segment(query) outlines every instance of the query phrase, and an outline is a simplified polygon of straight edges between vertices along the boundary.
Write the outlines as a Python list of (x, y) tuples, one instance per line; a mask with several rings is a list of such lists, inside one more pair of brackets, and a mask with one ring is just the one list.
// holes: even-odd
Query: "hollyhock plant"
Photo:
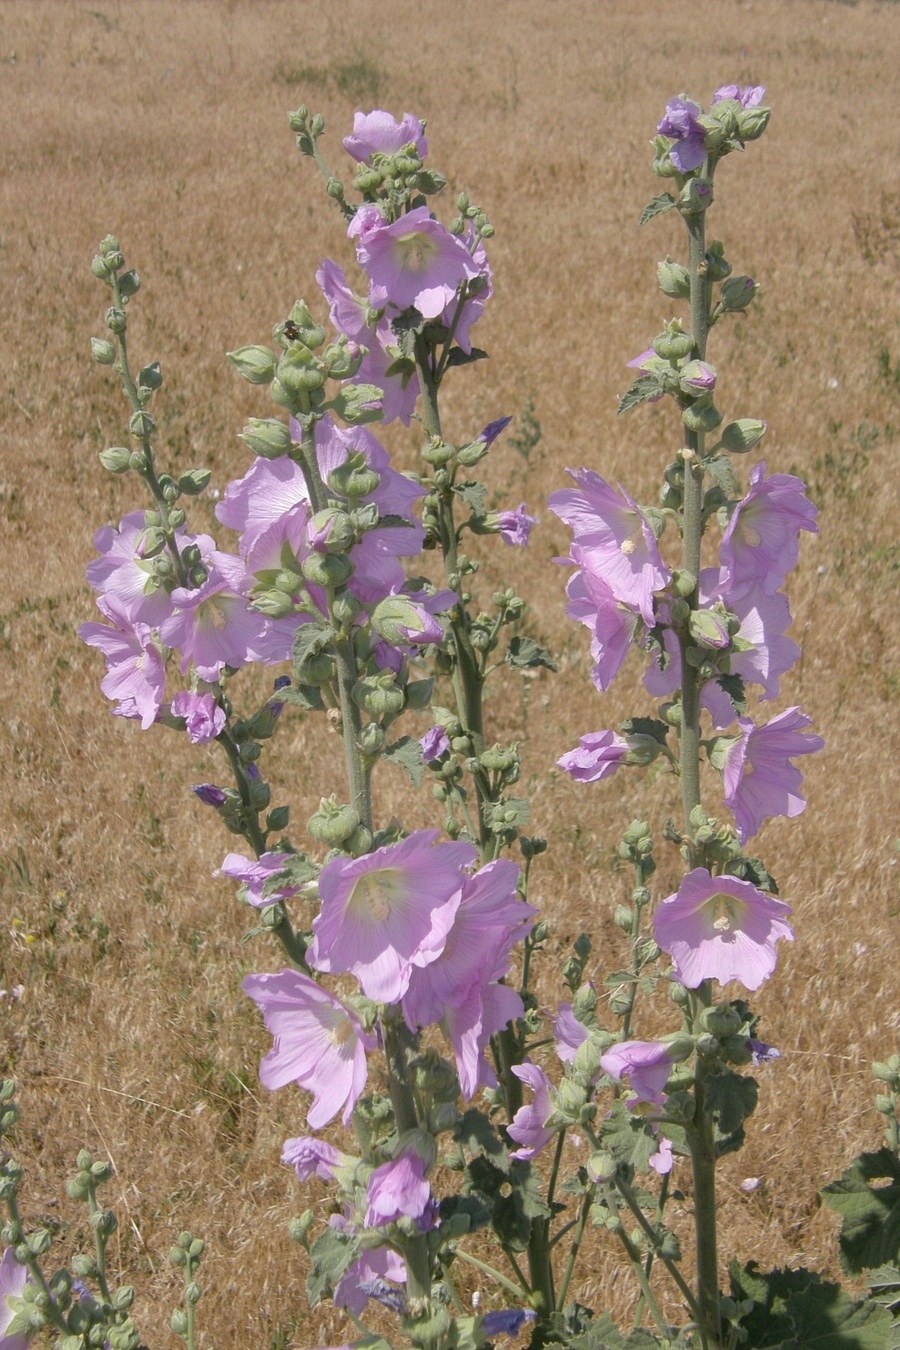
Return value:
[(654, 622), (653, 594), (668, 584), (670, 573), (660, 557), (657, 541), (650, 523), (630, 496), (621, 489), (618, 493), (597, 473), (589, 469), (573, 470), (569, 472), (578, 485), (578, 490), (567, 489), (553, 493), (547, 501), (552, 511), (573, 530), (575, 537), (572, 559), (585, 570), (602, 578), (617, 601), (638, 611), (649, 626)]
[(402, 119), (398, 120), (385, 110), (375, 110), (367, 114), (358, 111), (354, 115), (354, 132), (343, 139), (343, 145), (350, 155), (358, 162), (371, 164), (374, 155), (394, 155), (412, 144), (418, 157), (424, 161), (428, 152), (428, 141), (424, 133), (424, 124), (409, 113), (405, 113)]
[(679, 96), (672, 99), (666, 104), (666, 114), (657, 127), (658, 133), (674, 141), (669, 153), (672, 161), (679, 173), (686, 174), (699, 168), (706, 158), (705, 129), (699, 119), (702, 113), (700, 106), (689, 99)]
[(185, 691), (175, 695), (172, 701), (171, 710), (176, 717), (184, 718), (189, 739), (195, 744), (207, 744), (214, 740), (223, 730), (227, 720), (224, 710), (218, 703), (214, 695), (194, 693)]
[(751, 489), (736, 506), (722, 540), (720, 554), (724, 574), (733, 589), (751, 582), (771, 594), (780, 588), (789, 572), (796, 567), (799, 554), (799, 534), (803, 530), (818, 534), (817, 509), (805, 494), (805, 484), (797, 477), (787, 474), (766, 475), (766, 462), (762, 461), (750, 470)]
[(391, 224), (375, 225), (360, 233), (357, 242), (357, 257), (370, 278), (369, 303), (380, 310), (389, 305), (399, 312), (414, 306), (425, 320), (439, 317), (454, 297), (462, 281), (479, 276), (479, 269), (463, 242), (432, 217), (426, 205), (414, 209)]
[(294, 1082), (313, 1093), (314, 1099), (306, 1117), (311, 1128), (319, 1129), (341, 1111), (344, 1124), (348, 1124), (355, 1104), (365, 1089), (368, 1073), (366, 1055), (375, 1048), (375, 1038), (365, 1033), (356, 1015), (308, 976), (288, 968), (277, 974), (249, 975), (241, 987), (260, 1007), (267, 1027), (274, 1038), (274, 1045), (260, 1065), (260, 1082), (272, 1091)]
[(776, 816), (796, 817), (806, 809), (806, 798), (801, 794), (802, 774), (790, 761), (797, 756), (814, 753), (824, 748), (825, 741), (817, 735), (806, 734), (812, 720), (797, 707), (792, 707), (763, 726), (756, 726), (750, 718), (739, 718), (740, 736), (730, 741), (725, 737), (723, 771), (726, 804), (733, 810), (741, 842), (745, 843), (759, 831), (765, 819)]
[(316, 969), (333, 973), (353, 972), (368, 998), (391, 1005), (400, 1001), (408, 987), (413, 968), (431, 965), (443, 951), (462, 896), (463, 870), (475, 862), (478, 852), (468, 843), (437, 843), (439, 830), (419, 830), (393, 846), (383, 847), (359, 859), (335, 858), (324, 867), (319, 877), (320, 912), (313, 924), (314, 938), (309, 950), (309, 960)]
[(739, 877), (723, 875), (713, 877), (706, 868), (696, 868), (684, 878), (678, 891), (661, 902), (654, 917), (655, 938), (660, 948), (671, 956), (675, 964), (674, 978), (689, 988), (697, 988), (704, 980), (713, 979), (724, 985), (734, 979), (754, 991), (772, 974), (777, 961), (776, 943), (782, 939), (793, 940), (793, 931), (787, 920), (791, 907)]

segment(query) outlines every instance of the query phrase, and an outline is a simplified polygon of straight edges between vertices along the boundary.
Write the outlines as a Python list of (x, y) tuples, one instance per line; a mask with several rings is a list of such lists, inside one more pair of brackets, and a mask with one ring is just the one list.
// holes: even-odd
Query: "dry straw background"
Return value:
[[(586, 636), (563, 617), (563, 531), (542, 503), (570, 466), (589, 465), (649, 501), (679, 435), (666, 404), (615, 420), (629, 360), (675, 308), (655, 290), (655, 261), (684, 247), (671, 216), (637, 231), (639, 211), (655, 190), (647, 144), (667, 98), (682, 89), (705, 101), (721, 82), (766, 83), (776, 115), (764, 140), (724, 165), (712, 221), (737, 268), (762, 280), (765, 298), (753, 317), (712, 334), (726, 414), (765, 416), (769, 466), (803, 475), (821, 509), (821, 535), (807, 540), (790, 589), (804, 659), (785, 682), (783, 706), (803, 701), (829, 746), (805, 771), (811, 808), (799, 821), (768, 825), (760, 847), (795, 910), (797, 939), (756, 1001), (783, 1061), (761, 1069), (762, 1099), (744, 1150), (721, 1166), (724, 1252), (837, 1272), (835, 1217), (817, 1206), (816, 1189), (880, 1136), (868, 1063), (898, 1048), (896, 772), (900, 698), (896, 612), (900, 344), (895, 286), (900, 236), (896, 102), (900, 10), (895, 4), (814, 0), (697, 0), (689, 5), (531, 0), (303, 3), (10, 0), (0, 5), (2, 352), (0, 363), (0, 764), (0, 988), (25, 988), (0, 1000), (0, 1068), (21, 1081), (20, 1156), (28, 1171), (27, 1219), (59, 1221), (62, 1251), (78, 1241), (82, 1217), (62, 1187), (82, 1143), (117, 1165), (110, 1193), (122, 1221), (112, 1253), (117, 1275), (138, 1285), (145, 1339), (166, 1346), (177, 1283), (165, 1256), (183, 1226), (206, 1236), (202, 1345), (295, 1348), (347, 1338), (340, 1316), (306, 1310), (304, 1256), (285, 1237), (289, 1216), (328, 1200), (318, 1182), (304, 1195), (278, 1159), (283, 1137), (305, 1131), (299, 1094), (267, 1095), (255, 1076), (269, 1039), (238, 983), (279, 958), (264, 945), (240, 946), (246, 916), (215, 869), (232, 844), (187, 788), (219, 773), (207, 752), (111, 717), (98, 687), (103, 663), (76, 635), (94, 611), (84, 576), (94, 530), (140, 504), (131, 486), (102, 472), (96, 452), (125, 438), (126, 407), (112, 379), (88, 358), (107, 301), (88, 264), (100, 238), (112, 229), (145, 280), (130, 329), (138, 359), (163, 361), (160, 447), (180, 467), (211, 465), (219, 491), (249, 463), (237, 436), (247, 414), (266, 415), (266, 401), (237, 378), (222, 353), (268, 336), (327, 254), (351, 261), (338, 217), (291, 137), (284, 113), (305, 100), (327, 116), (329, 158), (346, 170), (339, 144), (357, 106), (410, 110), (430, 120), (433, 162), (491, 214), (497, 295), (478, 336), (493, 360), (459, 376), (446, 399), (448, 433), (462, 440), (533, 399), (544, 437), (527, 462), (506, 440), (487, 463), (499, 501), (527, 501), (543, 520), (526, 555), (485, 549), (484, 582), (490, 591), (513, 562), (535, 633), (561, 654), (559, 676), (510, 682), (492, 704), (494, 736), (522, 738), (537, 828), (554, 842), (535, 880), (560, 952), (586, 927), (595, 935), (595, 979), (622, 960), (610, 915), (631, 884), (614, 866), (615, 843), (633, 816), (676, 811), (672, 779), (620, 775), (613, 788), (575, 786), (552, 766), (580, 734), (650, 710), (635, 663), (603, 701), (590, 686)], [(318, 725), (295, 720), (276, 739), (271, 773), (293, 802), (297, 828), (336, 779), (336, 747)], [(585, 1258), (577, 1297), (622, 1312), (630, 1296), (612, 1255), (598, 1243)], [(381, 807), (420, 824), (427, 812), (386, 770)], [(417, 437), (388, 437), (409, 466)], [(560, 993), (548, 958), (542, 995)]]

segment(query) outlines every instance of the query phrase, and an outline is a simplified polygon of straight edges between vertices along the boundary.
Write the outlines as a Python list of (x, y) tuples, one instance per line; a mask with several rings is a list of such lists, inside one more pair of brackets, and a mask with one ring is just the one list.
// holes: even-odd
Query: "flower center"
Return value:
[(737, 530), (742, 542), (747, 546), (752, 547), (758, 547), (762, 544), (762, 539), (758, 530), (747, 520), (742, 516)]
[(354, 1029), (351, 1020), (347, 1017), (341, 1017), (340, 1021), (331, 1030), (331, 1038), (334, 1044), (339, 1047), (345, 1046), (354, 1036)]
[(217, 598), (213, 597), (203, 603), (202, 608), (203, 618), (214, 628), (220, 631), (226, 629), (228, 622), (228, 617), (225, 607), (218, 602)]
[(351, 894), (351, 903), (354, 908), (361, 909), (378, 922), (384, 922), (390, 918), (393, 904), (402, 899), (405, 894), (405, 889), (403, 873), (398, 868), (384, 868), (365, 873), (356, 881)]
[(419, 274), (426, 273), (438, 252), (437, 243), (426, 234), (415, 232), (396, 238), (400, 256), (399, 261), (403, 270)]
[(737, 922), (739, 915), (739, 906), (734, 897), (721, 893), (717, 893), (707, 902), (710, 911), (713, 916), (712, 925), (715, 930), (720, 933), (726, 933), (739, 926)]

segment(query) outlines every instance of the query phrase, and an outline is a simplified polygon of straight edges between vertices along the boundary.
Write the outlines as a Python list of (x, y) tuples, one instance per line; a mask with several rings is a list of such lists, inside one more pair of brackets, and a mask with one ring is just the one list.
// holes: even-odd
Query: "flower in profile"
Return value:
[(685, 174), (699, 168), (706, 157), (705, 130), (699, 119), (703, 112), (699, 105), (683, 97), (675, 97), (666, 104), (666, 114), (658, 125), (657, 132), (675, 142), (669, 152), (672, 161), (679, 173)]
[(437, 725), (429, 729), (420, 740), (423, 761), (427, 763), (441, 758), (450, 752), (450, 740), (444, 727)]
[(777, 961), (776, 944), (781, 939), (793, 940), (793, 932), (787, 919), (791, 907), (740, 878), (724, 875), (713, 877), (707, 869), (696, 868), (684, 878), (678, 891), (661, 902), (654, 919), (656, 943), (674, 959), (676, 980), (693, 989), (709, 978), (724, 984), (734, 979), (754, 991), (772, 974)]
[(401, 1150), (397, 1157), (375, 1169), (370, 1178), (367, 1189), (368, 1206), (365, 1219), (366, 1227), (377, 1227), (392, 1223), (404, 1216), (420, 1221), (429, 1219), (432, 1206), (431, 1186), (425, 1177), (432, 1159), (418, 1150), (414, 1142)]
[(820, 751), (826, 743), (820, 736), (805, 734), (812, 720), (796, 706), (787, 710), (764, 726), (756, 726), (750, 718), (739, 718), (740, 735), (726, 742), (723, 767), (726, 804), (733, 810), (742, 845), (758, 832), (765, 819), (776, 816), (794, 817), (802, 813), (808, 804), (801, 792), (803, 774), (790, 762), (795, 757)]
[(272, 879), (283, 873), (291, 855), (283, 852), (265, 852), (257, 859), (249, 859), (242, 855), (231, 853), (226, 856), (220, 869), (221, 874), (238, 881), (245, 887), (245, 898), (253, 907), (264, 908), (299, 894), (300, 887), (287, 885), (277, 887), (271, 886)]
[(665, 1087), (671, 1074), (672, 1066), (676, 1058), (683, 1058), (680, 1047), (677, 1043), (663, 1040), (651, 1041), (628, 1040), (615, 1044), (600, 1059), (602, 1070), (617, 1081), (628, 1075), (636, 1101), (662, 1105), (665, 1099)]
[(460, 902), (465, 869), (475, 863), (478, 853), (471, 844), (449, 842), (437, 843), (439, 830), (418, 831), (396, 844), (378, 849), (360, 859), (335, 858), (324, 867), (319, 877), (320, 912), (313, 925), (315, 935), (308, 956), (315, 969), (334, 973), (353, 972), (367, 997), (390, 1005), (399, 1002), (408, 988), (413, 969), (430, 965), (442, 954)]
[(612, 776), (623, 763), (647, 765), (656, 757), (661, 749), (660, 742), (650, 735), (636, 734), (623, 737), (609, 729), (581, 736), (579, 748), (566, 753), (556, 763), (579, 782), (596, 782)]
[(817, 509), (805, 494), (805, 485), (796, 475), (774, 474), (766, 478), (766, 461), (760, 461), (750, 472), (751, 488), (736, 506), (721, 542), (720, 553), (724, 577), (732, 589), (751, 582), (770, 594), (778, 590), (788, 574), (796, 565), (799, 554), (799, 534), (801, 530), (817, 533)]
[(533, 1102), (520, 1108), (508, 1128), (508, 1133), (521, 1147), (511, 1154), (513, 1158), (525, 1161), (532, 1160), (557, 1132), (546, 1125), (554, 1110), (550, 1092), (550, 1080), (540, 1067), (529, 1062), (512, 1066), (512, 1073), (530, 1087), (534, 1093)]
[(590, 1035), (587, 1027), (574, 1016), (573, 1003), (563, 1002), (558, 1005), (557, 1017), (554, 1021), (554, 1030), (557, 1052), (562, 1062), (573, 1062), (580, 1046)]
[(302, 1183), (308, 1180), (314, 1175), (325, 1181), (333, 1181), (337, 1168), (346, 1165), (350, 1160), (348, 1156), (326, 1141), (313, 1137), (299, 1137), (286, 1140), (282, 1152), (281, 1161), (295, 1169), (298, 1178)]
[(12, 1247), (7, 1247), (0, 1262), (0, 1350), (26, 1350), (31, 1333), (27, 1331), (9, 1331), (16, 1317), (16, 1312), (10, 1300), (17, 1300), (21, 1298), (28, 1280), (28, 1271), (26, 1266), (20, 1264), (15, 1259)]
[(477, 440), (485, 443), (488, 449), (511, 422), (514, 419), (510, 416), (497, 420), (489, 424), (483, 430), (480, 434)]
[(379, 310), (391, 305), (402, 311), (413, 305), (425, 319), (437, 319), (452, 300), (462, 282), (479, 274), (479, 269), (463, 242), (432, 217), (426, 205), (412, 210), (393, 223), (377, 225), (360, 234), (357, 241), (357, 258), (370, 277), (370, 303)]
[(185, 691), (176, 694), (172, 701), (171, 709), (174, 716), (184, 718), (189, 738), (193, 744), (206, 744), (214, 740), (224, 728), (227, 720), (224, 710), (218, 703), (214, 695), (193, 693)]
[(192, 790), (202, 803), (215, 807), (224, 806), (228, 798), (225, 790), (213, 784), (198, 784), (192, 786)]
[(745, 108), (758, 106), (762, 101), (766, 91), (764, 86), (750, 86), (742, 87), (736, 84), (731, 84), (718, 88), (711, 99), (711, 106), (726, 100), (734, 100), (738, 102)]
[(657, 540), (649, 521), (634, 501), (624, 490), (617, 492), (600, 475), (588, 469), (568, 470), (578, 485), (578, 490), (567, 489), (555, 492), (549, 498), (550, 507), (575, 533), (571, 561), (604, 582), (618, 602), (638, 611), (649, 626), (654, 623), (653, 594), (668, 584), (670, 573), (660, 557)]
[(532, 528), (540, 522), (525, 511), (526, 505), (523, 501), (518, 509), (498, 512), (494, 518), (497, 529), (504, 540), (509, 545), (522, 547), (527, 546)]
[(260, 1082), (271, 1091), (295, 1082), (315, 1095), (306, 1117), (311, 1128), (319, 1129), (343, 1109), (342, 1121), (348, 1125), (356, 1101), (364, 1091), (367, 1079), (366, 1053), (375, 1049), (375, 1037), (365, 1034), (356, 1015), (309, 977), (296, 970), (284, 969), (278, 974), (249, 975), (241, 987), (261, 1008), (266, 1026), (274, 1038), (274, 1046), (260, 1064)]
[(375, 110), (368, 114), (358, 111), (354, 114), (354, 132), (343, 139), (343, 146), (357, 162), (371, 164), (374, 154), (390, 156), (401, 151), (413, 144), (417, 156), (424, 161), (428, 151), (428, 144), (423, 123), (407, 112), (399, 122), (388, 111)]
[(671, 1141), (662, 1135), (659, 1139), (659, 1148), (648, 1160), (650, 1166), (661, 1176), (670, 1173), (674, 1165), (673, 1147)]
[(573, 545), (571, 561), (582, 568), (570, 577), (566, 587), (569, 600), (566, 611), (569, 617), (586, 625), (591, 631), (591, 653), (595, 664), (591, 673), (592, 682), (602, 693), (609, 688), (620, 670), (636, 637), (641, 621), (637, 613), (619, 602), (602, 577), (582, 566), (581, 551)]
[(107, 660), (107, 673), (101, 682), (101, 689), (106, 696), (117, 703), (116, 711), (127, 717), (139, 719), (144, 731), (153, 724), (162, 706), (166, 681), (165, 666), (161, 648), (154, 631), (145, 623), (131, 620), (121, 601), (113, 593), (99, 597), (98, 606), (110, 620), (111, 624), (87, 623), (80, 625), (79, 635), (86, 644), (100, 649)]

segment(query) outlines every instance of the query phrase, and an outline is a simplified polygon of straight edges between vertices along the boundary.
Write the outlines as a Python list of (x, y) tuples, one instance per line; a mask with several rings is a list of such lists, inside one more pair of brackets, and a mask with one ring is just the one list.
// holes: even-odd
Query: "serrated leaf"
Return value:
[(359, 1254), (359, 1239), (353, 1234), (332, 1228), (328, 1228), (316, 1238), (310, 1249), (312, 1268), (307, 1279), (307, 1290), (310, 1304), (314, 1306), (324, 1298), (331, 1295), (342, 1277)]
[(409, 736), (404, 736), (383, 751), (383, 757), (389, 762), (405, 770), (417, 788), (421, 787), (424, 780), (425, 771), (422, 756), (422, 747), (418, 740)]
[(841, 1260), (844, 1269), (851, 1274), (895, 1262), (900, 1254), (900, 1161), (892, 1150), (885, 1147), (875, 1153), (864, 1153), (857, 1158), (838, 1180), (824, 1187), (821, 1193), (827, 1205), (841, 1214), (843, 1219), (840, 1236)]
[(488, 353), (481, 349), (474, 347), (468, 353), (458, 346), (452, 349), (448, 358), (447, 363), (447, 367), (466, 365), (484, 359), (488, 359)]
[(469, 507), (473, 515), (477, 518), (483, 517), (486, 513), (487, 488), (484, 484), (477, 482), (465, 482), (454, 487), (454, 491)]
[(668, 725), (659, 719), (640, 717), (635, 717), (627, 720), (621, 724), (620, 730), (625, 735), (639, 735), (651, 737), (657, 740), (660, 745), (666, 745), (670, 729)]
[(325, 711), (325, 706), (319, 687), (302, 684), (296, 684), (279, 691), (279, 700), (287, 704), (311, 711)]
[(728, 698), (738, 717), (745, 716), (747, 711), (747, 700), (744, 680), (738, 673), (720, 675), (716, 682)]
[(424, 325), (423, 315), (412, 305), (391, 321), (391, 327), (403, 356), (415, 360), (415, 339), (422, 332)]
[(671, 210), (675, 205), (675, 198), (667, 192), (663, 192), (653, 199), (644, 209), (640, 218), (639, 225), (643, 226), (655, 217)]
[(786, 1310), (793, 1323), (793, 1334), (789, 1342), (784, 1342), (784, 1349), (809, 1347), (814, 1350), (884, 1350), (891, 1327), (891, 1314), (874, 1300), (854, 1300), (836, 1284), (824, 1284), (816, 1289), (809, 1288), (788, 1300)]
[(534, 639), (521, 635), (512, 637), (504, 660), (515, 668), (531, 668), (544, 667), (553, 671), (558, 669), (557, 664), (546, 650), (541, 647)]
[(739, 1148), (744, 1139), (744, 1121), (755, 1111), (758, 1101), (758, 1083), (751, 1077), (727, 1070), (706, 1080), (707, 1104), (713, 1115), (717, 1156), (722, 1156)]
[(620, 415), (645, 402), (652, 401), (664, 393), (664, 387), (659, 379), (654, 374), (646, 373), (637, 378), (619, 402), (618, 413)]
[(703, 467), (713, 480), (725, 493), (730, 499), (739, 495), (739, 486), (730, 459), (725, 455), (715, 455), (703, 460)]
[(481, 1111), (473, 1108), (466, 1112), (454, 1130), (454, 1139), (466, 1149), (472, 1157), (487, 1157), (502, 1173), (509, 1173), (510, 1161), (508, 1151), (493, 1125)]
[(600, 1131), (601, 1142), (618, 1164), (631, 1166), (640, 1171), (648, 1171), (649, 1159), (659, 1150), (659, 1143), (649, 1124), (641, 1118), (629, 1112), (623, 1101), (617, 1100), (614, 1104)]
[(299, 663), (319, 655), (325, 651), (336, 636), (336, 630), (328, 624), (312, 622), (301, 625), (296, 631), (293, 641), (293, 653), (295, 661)]

